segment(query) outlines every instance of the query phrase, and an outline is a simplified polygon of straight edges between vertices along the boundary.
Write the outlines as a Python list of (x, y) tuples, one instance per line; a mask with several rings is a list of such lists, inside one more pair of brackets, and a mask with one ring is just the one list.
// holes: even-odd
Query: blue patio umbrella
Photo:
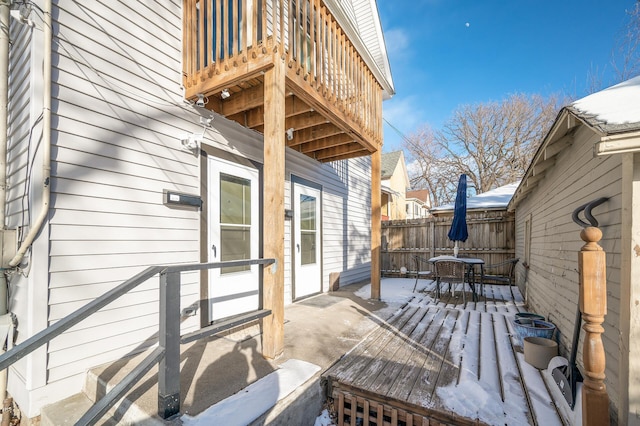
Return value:
[(466, 174), (462, 174), (459, 179), (454, 208), (454, 214), (452, 224), (448, 234), (449, 239), (455, 242), (454, 249), (454, 254), (457, 258), (458, 252), (458, 241), (466, 241), (468, 237), (468, 232), (466, 219), (467, 197), (467, 187)]

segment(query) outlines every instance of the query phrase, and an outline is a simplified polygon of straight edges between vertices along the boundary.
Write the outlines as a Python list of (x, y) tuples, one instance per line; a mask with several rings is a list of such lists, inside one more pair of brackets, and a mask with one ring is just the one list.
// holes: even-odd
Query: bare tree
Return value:
[(410, 135), (405, 139), (404, 148), (410, 161), (408, 168), (412, 188), (417, 188), (428, 189), (430, 198), (431, 205), (436, 206), (449, 201), (451, 189), (450, 186), (451, 181), (450, 174), (456, 172), (450, 170), (447, 164), (442, 161), (446, 153), (435, 140), (433, 130), (427, 125), (425, 125), (415, 133)]
[(640, 1), (636, 1), (631, 9), (627, 10), (628, 20), (622, 35), (619, 40), (617, 48), (613, 55), (612, 63), (616, 73), (617, 83), (636, 76), (640, 74)]
[(451, 201), (455, 193), (455, 188), (459, 175), (463, 173), (467, 174), (469, 186), (475, 189), (476, 193), (481, 193), (518, 180), (523, 176), (535, 152), (556, 116), (559, 108), (558, 97), (544, 98), (538, 95), (529, 96), (515, 93), (501, 102), (491, 102), (472, 105), (464, 105), (455, 110), (452, 118), (447, 121), (442, 130), (434, 133), (428, 127), (406, 139), (405, 148), (408, 152), (413, 187), (425, 187), (430, 190), (432, 205), (436, 206)]

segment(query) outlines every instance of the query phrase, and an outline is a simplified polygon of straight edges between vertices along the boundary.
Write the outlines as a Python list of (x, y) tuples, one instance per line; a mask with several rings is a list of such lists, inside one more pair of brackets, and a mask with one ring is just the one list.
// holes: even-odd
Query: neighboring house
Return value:
[[(10, 18), (7, 178), (5, 236), (4, 265), (9, 288), (9, 311), (16, 316), (16, 343), (20, 343), (151, 265), (196, 263), (275, 257), (277, 264), (261, 270), (260, 266), (182, 273), (181, 299), (183, 332), (193, 330), (221, 317), (262, 307), (273, 312), (262, 323), (264, 356), (274, 358), (284, 350), (283, 305), (329, 288), (329, 273), (339, 272), (341, 285), (370, 278), (379, 291), (380, 179), (382, 137), (382, 103), (394, 90), (375, 0), (283, 2), (248, 1), (237, 11), (237, 2), (170, 1), (92, 2), (38, 0), (36, 8), (23, 7), (21, 13), (33, 22)], [(143, 350), (155, 343), (158, 330), (158, 281), (157, 276), (10, 367), (8, 389), (27, 417), (37, 416), (41, 406), (80, 391), (86, 369)], [(0, 16), (9, 19), (7, 2), (0, 5)]]
[(423, 189), (421, 190), (412, 190), (406, 192), (406, 219), (413, 219), (424, 218), (429, 216), (430, 203), (428, 190)]
[(606, 253), (607, 313), (604, 319), (602, 339), (606, 356), (606, 383), (612, 417), (621, 425), (638, 424), (640, 381), (640, 306), (640, 264), (638, 237), (640, 230), (640, 76), (583, 98), (562, 109), (531, 163), (509, 206), (516, 213), (516, 239), (517, 255), (522, 261), (517, 270), (518, 285), (526, 292), (529, 309), (544, 315), (558, 327), (562, 352), (567, 357), (570, 350), (579, 298), (578, 253), (584, 244), (580, 237), (581, 227), (572, 221), (572, 213), (576, 208), (601, 197), (608, 197), (608, 201), (592, 210), (603, 234), (600, 244)]
[(410, 185), (404, 157), (403, 151), (396, 151), (382, 154), (381, 177), (381, 204), (382, 220), (397, 220), (406, 218), (406, 192)]

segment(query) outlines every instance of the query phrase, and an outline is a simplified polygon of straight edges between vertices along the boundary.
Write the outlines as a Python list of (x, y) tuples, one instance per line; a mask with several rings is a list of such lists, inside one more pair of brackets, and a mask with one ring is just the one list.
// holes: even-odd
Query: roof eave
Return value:
[[(516, 189), (513, 196), (507, 206), (507, 211), (513, 211), (520, 200), (527, 194), (537, 186), (537, 183), (544, 175), (545, 170), (553, 165), (553, 158), (567, 146), (572, 144), (572, 137), (574, 128), (581, 122), (569, 109), (565, 107), (560, 110), (557, 117), (533, 158), (519, 185)], [(536, 170), (536, 164), (545, 162), (545, 167)], [(551, 145), (555, 145), (556, 149), (550, 150)]]

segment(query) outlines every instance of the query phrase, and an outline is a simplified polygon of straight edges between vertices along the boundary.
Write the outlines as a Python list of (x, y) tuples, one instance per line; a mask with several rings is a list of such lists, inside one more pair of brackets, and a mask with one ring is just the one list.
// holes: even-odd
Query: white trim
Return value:
[(599, 142), (595, 143), (594, 152), (596, 156), (605, 155), (627, 153), (640, 152), (640, 131), (630, 133), (618, 134), (602, 137)]

